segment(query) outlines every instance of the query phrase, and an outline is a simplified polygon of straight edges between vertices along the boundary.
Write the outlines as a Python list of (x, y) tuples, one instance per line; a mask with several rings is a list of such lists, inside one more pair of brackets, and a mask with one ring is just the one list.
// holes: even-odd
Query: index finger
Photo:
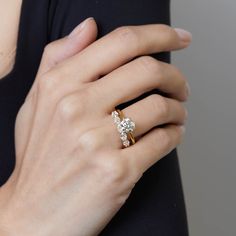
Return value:
[(151, 25), (133, 26), (125, 26), (118, 28), (107, 35), (96, 41), (85, 49), (79, 54), (69, 59), (66, 63), (68, 73), (68, 76), (72, 76), (83, 82), (90, 82), (95, 80), (104, 75), (109, 73), (137, 56), (145, 55), (162, 52), (182, 49), (188, 46), (191, 40), (191, 34), (185, 30), (179, 29), (175, 29), (167, 25), (155, 24), (149, 24)]

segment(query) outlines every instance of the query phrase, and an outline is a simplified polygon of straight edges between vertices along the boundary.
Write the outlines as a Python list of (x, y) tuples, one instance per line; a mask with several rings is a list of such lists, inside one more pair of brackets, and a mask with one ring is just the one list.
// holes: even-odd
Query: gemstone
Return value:
[(119, 117), (114, 117), (114, 122), (117, 124), (119, 124), (121, 121)]
[(118, 130), (120, 133), (124, 133), (124, 132), (126, 133), (133, 132), (135, 128), (135, 123), (129, 118), (124, 118), (118, 125)]
[(127, 134), (126, 133), (122, 133), (120, 137), (122, 141), (126, 141), (127, 139)]
[(130, 146), (130, 142), (131, 141), (127, 140), (123, 142), (123, 144), (125, 147), (129, 147)]
[(113, 111), (112, 114), (113, 119), (114, 118), (119, 117), (119, 113), (117, 111)]

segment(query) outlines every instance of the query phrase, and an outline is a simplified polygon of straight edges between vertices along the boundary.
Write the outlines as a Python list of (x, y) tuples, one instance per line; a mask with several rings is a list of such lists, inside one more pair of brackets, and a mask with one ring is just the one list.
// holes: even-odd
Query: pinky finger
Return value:
[(159, 127), (152, 130), (144, 136), (137, 142), (133, 145), (128, 148), (122, 150), (124, 155), (131, 163), (134, 168), (137, 168), (134, 171), (138, 173), (139, 175), (142, 174), (149, 168), (162, 158), (172, 151), (176, 147), (181, 143), (183, 136), (185, 132), (185, 126), (175, 125), (170, 124), (160, 128)]

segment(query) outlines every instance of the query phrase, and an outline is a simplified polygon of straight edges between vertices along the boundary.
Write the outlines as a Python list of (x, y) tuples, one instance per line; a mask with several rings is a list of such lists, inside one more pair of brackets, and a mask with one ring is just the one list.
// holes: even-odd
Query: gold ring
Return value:
[(135, 128), (135, 123), (129, 118), (124, 116), (124, 114), (121, 110), (117, 109), (114, 109), (116, 110), (112, 112), (112, 115), (114, 122), (117, 126), (117, 130), (119, 131), (120, 135), (120, 137), (124, 146), (126, 147), (130, 146), (130, 141), (132, 145), (136, 143), (135, 138), (133, 132)]

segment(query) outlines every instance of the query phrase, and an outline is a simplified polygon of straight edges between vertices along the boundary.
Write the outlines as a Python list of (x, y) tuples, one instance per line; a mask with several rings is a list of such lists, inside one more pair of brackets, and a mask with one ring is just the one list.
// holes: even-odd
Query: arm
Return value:
[[(123, 187), (127, 187), (137, 181), (143, 171), (148, 168), (155, 160), (157, 161), (167, 150), (172, 149), (174, 144), (178, 143), (182, 135), (181, 130), (178, 126), (170, 126), (165, 129), (160, 129), (154, 130), (137, 146), (136, 155), (130, 153), (129, 157), (137, 158), (139, 162), (136, 173), (132, 171), (133, 175), (128, 177), (126, 174), (132, 173), (130, 171), (126, 172), (120, 172), (126, 165), (119, 163), (122, 159), (117, 156), (120, 151), (113, 155), (105, 152), (101, 155), (94, 149), (86, 145), (86, 140), (93, 140), (92, 147), (96, 147), (107, 144), (98, 142), (104, 139), (92, 139), (98, 136), (94, 130), (93, 135), (86, 133), (78, 133), (80, 138), (67, 138), (72, 134), (72, 130), (80, 130), (77, 125), (70, 121), (78, 111), (76, 107), (69, 106), (67, 95), (70, 90), (76, 88), (76, 86), (67, 86), (74, 83), (73, 76), (66, 76), (72, 81), (63, 80), (64, 76), (58, 76), (64, 74), (70, 64), (75, 66), (70, 67), (70, 74), (73, 75), (78, 66), (79, 55), (68, 63), (62, 63), (63, 67), (48, 68), (44, 62), (52, 58), (58, 50), (60, 45), (68, 46), (67, 42), (70, 42), (71, 49), (71, 38), (65, 38), (58, 42), (55, 42), (47, 47), (43, 59), (41, 70), (46, 68), (47, 73), (39, 73), (34, 85), (31, 91), (33, 91), (26, 101), (18, 115), (16, 126), (16, 145), (17, 163), (15, 171), (8, 183), (1, 189), (1, 196), (5, 196), (10, 195), (3, 202), (1, 210), (1, 225), (10, 227), (14, 224), (13, 230), (20, 232), (25, 232), (24, 235), (35, 233), (34, 230), (39, 235), (44, 235), (40, 230), (49, 230), (52, 226), (54, 230), (58, 230), (57, 235), (73, 234), (72, 230), (83, 235), (82, 228), (87, 232), (86, 235), (93, 234), (87, 227), (92, 215), (95, 221), (97, 216), (97, 225), (93, 225), (94, 233), (99, 231), (114, 214), (124, 202), (129, 195), (130, 191), (124, 193)], [(127, 38), (127, 33), (130, 33), (130, 28), (123, 28), (116, 31), (109, 36), (90, 47), (82, 54), (80, 63), (88, 63), (88, 68), (94, 69), (90, 71), (91, 77), (85, 74), (79, 79), (88, 79), (100, 74), (106, 70), (113, 71), (117, 66), (122, 68), (113, 74), (108, 75), (115, 80), (117, 73), (121, 73), (119, 78), (125, 78), (126, 73), (133, 68), (138, 68), (137, 63), (145, 63), (146, 67), (150, 63), (157, 63), (150, 59), (140, 59), (126, 66), (118, 65), (121, 63), (121, 59), (127, 61), (131, 55), (133, 57), (139, 54), (148, 54), (157, 51), (162, 51), (162, 47), (167, 48), (182, 48), (188, 45), (174, 31), (167, 27), (154, 26), (132, 28), (141, 39), (140, 52), (134, 50), (128, 51), (131, 49), (129, 45), (131, 38)], [(56, 170), (56, 174), (49, 175), (60, 179), (64, 176), (68, 185), (74, 179), (77, 179), (82, 173), (86, 174), (89, 184), (94, 177), (94, 173), (98, 173), (95, 177), (96, 182), (98, 178), (102, 178), (100, 182), (105, 184), (99, 187), (98, 190), (104, 189), (100, 196), (100, 201), (97, 194), (93, 201), (88, 200), (91, 196), (86, 193), (86, 184), (81, 186), (77, 197), (83, 205), (76, 204), (77, 208), (74, 209), (72, 201), (77, 185), (72, 184), (72, 188), (66, 196), (69, 197), (67, 208), (55, 207), (59, 203), (55, 200), (66, 194), (63, 186), (57, 185), (58, 181), (46, 181), (51, 178), (47, 175), (52, 172)], [(64, 170), (65, 164), (72, 163), (71, 167), (75, 166), (73, 162), (78, 158), (83, 158), (80, 152), (70, 152), (74, 149), (73, 145), (79, 145), (77, 149), (83, 152), (88, 153), (93, 150), (97, 160), (100, 164), (98, 166), (91, 163), (94, 168), (89, 165), (85, 165), (79, 172), (75, 172), (76, 175), (70, 175), (71, 172), (62, 174), (60, 170)], [(182, 84), (180, 91), (168, 86), (168, 80), (161, 81), (163, 90), (172, 94), (173, 98), (181, 100), (186, 99), (185, 88), (182, 76), (178, 75), (176, 78), (179, 85)], [(124, 89), (118, 90), (127, 93), (134, 89), (133, 96), (137, 96), (140, 91), (140, 86), (144, 86), (150, 88), (150, 83), (152, 83), (152, 88), (156, 87), (155, 80), (150, 79), (154, 72), (150, 73), (148, 77), (150, 80), (141, 81), (146, 73), (142, 66), (139, 75), (144, 75), (140, 77), (140, 83), (136, 84), (130, 83), (130, 89), (126, 91)], [(153, 142), (151, 140), (158, 136), (159, 130), (173, 140), (172, 144), (165, 146), (167, 149), (158, 150), (160, 155), (156, 156), (153, 148), (150, 148)], [(116, 53), (117, 47), (111, 46), (115, 42), (116, 46), (120, 45), (121, 49), (123, 48), (123, 53), (119, 50), (120, 55), (112, 60), (108, 59), (108, 57), (104, 55), (105, 62), (92, 59), (90, 55), (95, 55), (100, 56), (102, 52), (105, 53), (110, 52), (107, 48), (114, 49), (113, 53)], [(174, 113), (173, 119), (179, 123), (183, 123), (184, 114), (184, 110), (179, 102), (171, 102), (166, 99), (169, 102), (179, 111)], [(79, 218), (73, 219), (77, 221), (76, 227), (65, 227), (65, 223), (73, 224), (73, 222), (67, 222), (63, 219), (68, 213), (74, 215), (80, 213)], [(26, 136), (23, 138), (20, 134), (26, 119), (30, 119), (29, 114), (36, 114), (32, 118), (34, 122), (27, 126), (23, 129)], [(81, 100), (81, 94), (78, 105), (82, 108), (83, 102), (91, 99), (97, 102), (99, 97), (90, 96)], [(154, 39), (158, 38), (160, 31), (169, 39), (173, 37), (173, 41), (161, 41), (165, 38), (161, 37), (158, 43)], [(105, 200), (106, 204), (103, 206), (114, 210), (108, 211), (102, 213), (100, 207), (96, 209), (96, 205), (100, 206)], [(62, 125), (58, 119), (52, 119), (53, 111), (56, 111), (60, 118), (67, 122)], [(50, 100), (58, 94), (57, 100), (66, 95), (66, 99), (63, 98), (62, 102), (58, 108), (56, 101)], [(107, 92), (111, 93), (112, 84), (101, 87), (104, 94)], [(154, 96), (142, 102), (150, 109), (149, 103), (153, 104), (152, 99), (158, 99)], [(138, 157), (141, 154), (140, 149), (144, 145), (147, 149), (145, 160), (142, 156)], [(168, 65), (162, 64), (166, 71), (171, 71), (177, 75), (177, 71)], [(58, 148), (62, 145), (66, 147), (65, 152), (58, 152)], [(54, 189), (58, 189), (56, 195), (49, 191), (49, 189)], [(40, 227), (45, 218), (47, 223), (44, 228)], [(120, 181), (120, 188), (115, 183), (118, 179), (127, 181)], [(124, 45), (120, 43), (121, 37), (126, 40)], [(51, 164), (45, 169), (45, 165), (49, 159)], [(48, 209), (52, 209), (55, 214), (48, 214)], [(57, 83), (57, 89), (53, 88), (51, 83)], [(85, 122), (85, 124), (80, 124), (81, 127), (85, 127), (89, 124)], [(89, 208), (84, 205), (87, 200), (89, 203)], [(68, 206), (72, 206), (71, 211), (67, 212)], [(65, 228), (71, 231), (62, 233)], [(114, 166), (114, 161), (110, 161), (115, 158), (117, 160)], [(113, 79), (108, 80), (100, 80), (105, 82), (114, 80)], [(152, 122), (147, 122), (150, 126), (154, 120), (152, 118)], [(67, 157), (66, 162), (63, 161), (63, 157)], [(96, 214), (89, 213), (92, 209)], [(100, 51), (102, 45), (104, 46), (104, 50)], [(33, 94), (40, 92), (37, 97)], [(113, 196), (109, 195), (104, 194), (110, 192)], [(45, 185), (45, 183), (52, 184), (52, 186)], [(63, 226), (63, 230), (59, 230), (60, 226)], [(84, 117), (83, 121), (90, 120)], [(74, 154), (77, 157), (70, 159)], [(105, 163), (111, 163), (112, 165), (105, 165)], [(64, 206), (63, 201), (59, 206)], [(49, 65), (55, 65), (52, 61)], [(151, 157), (147, 163), (147, 157)], [(108, 181), (108, 186), (106, 185), (106, 178)], [(131, 111), (127, 108), (126, 113)], [(104, 160), (105, 156), (110, 159)], [(87, 210), (82, 212), (83, 207)], [(108, 180), (107, 173), (110, 173)], [(68, 121), (68, 126), (64, 126)], [(141, 135), (142, 130), (138, 130)], [(79, 231), (75, 228), (79, 226)], [(169, 33), (173, 36), (168, 37)], [(148, 47), (149, 42), (152, 46)], [(115, 99), (115, 93), (112, 93)], [(75, 94), (74, 99), (78, 96)], [(77, 129), (72, 126), (76, 125)], [(66, 144), (67, 140), (71, 141)], [(65, 52), (63, 48), (63, 56)], [(93, 64), (89, 65), (93, 60)], [(60, 69), (60, 73), (56, 72)], [(49, 81), (47, 82), (39, 82), (41, 81)], [(113, 190), (109, 190), (110, 186)], [(110, 200), (106, 199), (110, 196)], [(94, 207), (90, 207), (95, 203)], [(17, 208), (17, 212), (13, 211)], [(69, 101), (72, 102), (72, 97)], [(110, 204), (114, 205), (111, 208)], [(104, 63), (99, 65), (97, 63)], [(69, 115), (67, 112), (69, 108)], [(59, 170), (60, 175), (57, 174)], [(82, 186), (85, 187), (84, 191)]]

